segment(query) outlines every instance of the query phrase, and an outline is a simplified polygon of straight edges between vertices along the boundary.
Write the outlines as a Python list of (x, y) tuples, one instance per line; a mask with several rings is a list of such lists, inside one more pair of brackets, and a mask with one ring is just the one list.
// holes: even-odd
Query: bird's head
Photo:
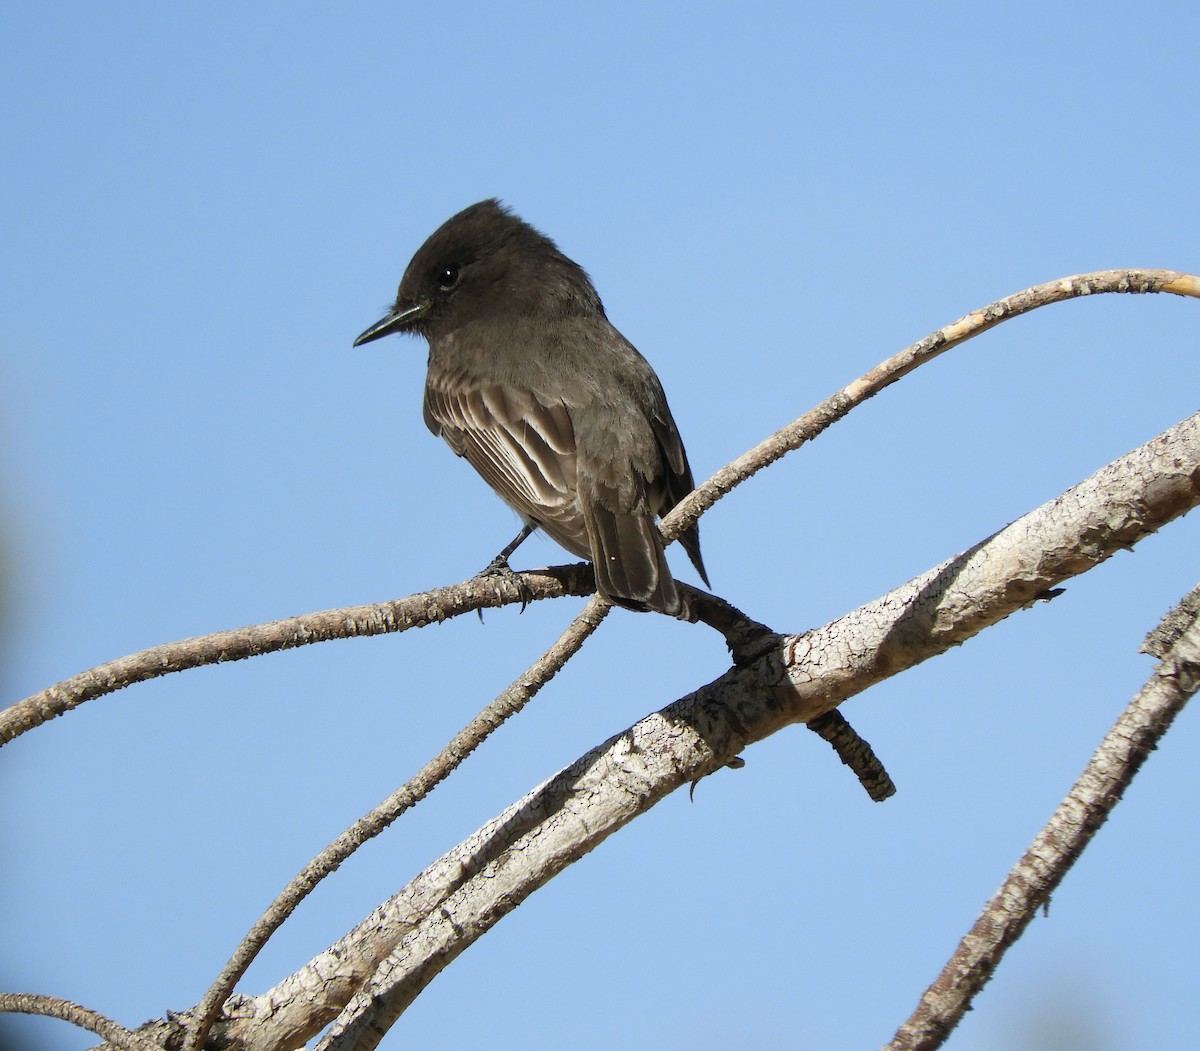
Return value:
[(391, 312), (356, 338), (355, 347), (399, 331), (433, 338), (475, 318), (495, 317), (508, 312), (532, 313), (573, 304), (583, 309), (603, 310), (585, 271), (559, 251), (552, 241), (513, 214), (494, 198), (470, 206), (446, 221), (418, 250), (404, 272)]

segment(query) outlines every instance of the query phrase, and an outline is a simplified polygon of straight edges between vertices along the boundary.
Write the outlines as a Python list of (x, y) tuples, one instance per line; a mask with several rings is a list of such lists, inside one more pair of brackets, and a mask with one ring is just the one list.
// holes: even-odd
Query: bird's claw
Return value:
[[(525, 582), (522, 576), (512, 569), (505, 557), (498, 555), (481, 571), (477, 574), (477, 578), (490, 577), (498, 577), (510, 583), (516, 590), (520, 600), (522, 613), (534, 596), (532, 591)], [(482, 620), (482, 609), (478, 611)]]

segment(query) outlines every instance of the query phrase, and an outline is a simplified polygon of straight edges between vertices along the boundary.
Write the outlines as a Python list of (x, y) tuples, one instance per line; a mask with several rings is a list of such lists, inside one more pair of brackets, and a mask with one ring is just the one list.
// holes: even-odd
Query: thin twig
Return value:
[(412, 778), (359, 819), (303, 868), (254, 924), (196, 1008), (197, 1024), (190, 1029), (182, 1051), (195, 1051), (200, 1048), (233, 989), (266, 942), (317, 884), (350, 857), (361, 845), (382, 832), (403, 813), (424, 798), (511, 716), (517, 714), (564, 665), (601, 623), (612, 607), (595, 595), (548, 650), (535, 663), (457, 733), (451, 741)]
[(1116, 269), (1077, 275), (1037, 285), (997, 301), (942, 328), (900, 351), (769, 437), (712, 475), (666, 515), (659, 528), (666, 539), (675, 539), (730, 490), (787, 453), (810, 441), (848, 412), (927, 361), (1006, 320), (1058, 301), (1100, 293), (1167, 293), (1200, 298), (1200, 277), (1170, 270)]
[(123, 1027), (100, 1013), (68, 1000), (39, 994), (25, 993), (0, 993), (0, 1012), (20, 1013), (57, 1018), (92, 1032), (121, 1051), (163, 1051), (160, 1046), (146, 1038)]
[(941, 1047), (995, 970), (1008, 948), (1017, 940), (1098, 831), (1121, 796), (1191, 696), (1200, 688), (1200, 617), (1193, 616), (1186, 631), (1181, 634), (1150, 678), (1113, 726), (1074, 786), (986, 906), (938, 977), (925, 992), (912, 1016), (902, 1025), (884, 1051), (932, 1051)]
[(725, 600), (678, 580), (676, 584), (683, 600), (684, 619), (693, 623), (702, 623), (718, 632), (723, 636), (735, 664), (740, 665), (748, 664), (778, 643), (779, 635), (764, 625), (754, 620)]
[[(521, 602), (521, 597), (513, 584), (494, 578), (480, 578), (386, 602), (321, 611), (164, 644), (102, 664), (45, 689), (0, 712), (0, 745), (87, 701), (117, 691), (129, 685), (192, 668), (246, 658), (331, 640), (398, 632), (434, 624), (477, 609)], [(527, 587), (537, 598), (589, 595), (595, 588), (589, 565), (577, 564), (519, 574)]]

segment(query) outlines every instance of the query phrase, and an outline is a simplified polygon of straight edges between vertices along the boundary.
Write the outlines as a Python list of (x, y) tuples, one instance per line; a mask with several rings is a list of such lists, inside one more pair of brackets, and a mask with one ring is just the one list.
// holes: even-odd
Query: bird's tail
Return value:
[(693, 524), (690, 528), (680, 535), (678, 539), (688, 556), (694, 567), (706, 586), (711, 588), (701, 554), (698, 524)]
[(598, 593), (615, 604), (637, 611), (655, 610), (675, 617), (681, 610), (680, 597), (665, 557), (653, 515), (644, 509), (631, 513), (615, 513), (601, 506), (592, 505), (588, 510), (587, 519)]

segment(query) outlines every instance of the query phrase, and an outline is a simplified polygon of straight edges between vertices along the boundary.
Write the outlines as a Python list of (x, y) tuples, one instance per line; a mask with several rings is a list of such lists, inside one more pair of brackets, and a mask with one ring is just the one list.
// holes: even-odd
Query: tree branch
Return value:
[[(127, 686), (191, 668), (237, 660), (336, 639), (394, 633), (438, 623), (470, 611), (521, 602), (516, 586), (495, 578), (473, 578), (461, 583), (386, 602), (316, 612), (168, 643), (102, 664), (54, 685), (0, 711), (0, 745), (92, 699), (118, 691)], [(587, 595), (595, 590), (590, 566), (582, 563), (523, 573), (521, 577), (537, 599)]]
[(25, 993), (0, 993), (0, 1011), (44, 1016), (60, 1019), (92, 1032), (120, 1051), (163, 1051), (160, 1046), (143, 1036), (130, 1031), (99, 1013), (68, 1000), (45, 995)]
[[(227, 998), (268, 939), (322, 879), (342, 864), (358, 847), (384, 830), (405, 811), (421, 800), (507, 719), (521, 709), (566, 662), (599, 625), (611, 607), (595, 595), (552, 648), (493, 701), (412, 779), (343, 833), (295, 877), (255, 923), (197, 1007), (182, 1051), (197, 1051), (202, 1047)], [(748, 663), (778, 643), (779, 637), (722, 599), (680, 582), (688, 621), (705, 623), (722, 634), (737, 664)], [(831, 745), (876, 801), (884, 800), (896, 791), (887, 774), (868, 746), (839, 714), (832, 711), (809, 725)], [(361, 962), (359, 980), (366, 980), (380, 960), (368, 957)]]
[(1101, 293), (1167, 293), (1200, 298), (1200, 277), (1170, 270), (1115, 269), (1072, 276), (1037, 285), (999, 300), (944, 327), (905, 348), (722, 468), (681, 501), (661, 522), (661, 533), (672, 541), (699, 519), (704, 512), (743, 481), (813, 438), (853, 409), (925, 362), (1011, 318), (1063, 300)]
[(1098, 831), (1135, 776), (1191, 696), (1200, 688), (1200, 617), (1193, 611), (1154, 673), (1118, 719), (1071, 790), (984, 909), (936, 980), (929, 986), (910, 1018), (900, 1027), (884, 1051), (933, 1051), (941, 1046), (969, 1008), (974, 997), (990, 979), (1008, 948), (1017, 940)]

